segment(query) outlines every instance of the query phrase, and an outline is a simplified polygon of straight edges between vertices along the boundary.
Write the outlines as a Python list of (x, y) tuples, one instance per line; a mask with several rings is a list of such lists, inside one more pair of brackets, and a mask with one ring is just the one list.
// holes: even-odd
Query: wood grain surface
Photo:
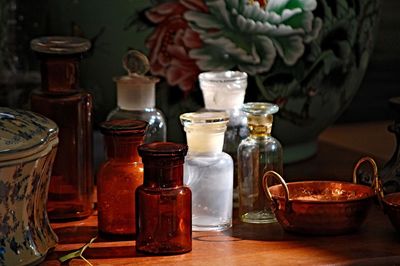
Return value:
[[(93, 265), (277, 265), (400, 265), (400, 234), (395, 231), (387, 217), (378, 205), (374, 205), (365, 222), (358, 231), (346, 235), (323, 237), (314, 237), (291, 234), (283, 231), (279, 224), (259, 225), (246, 224), (239, 222), (235, 215), (234, 225), (230, 230), (223, 232), (193, 232), (193, 250), (187, 254), (171, 256), (146, 256), (135, 252), (135, 241), (109, 241), (99, 238), (85, 251), (84, 255)], [(385, 130), (389, 122), (379, 122), (348, 125), (340, 125), (329, 129), (321, 135), (317, 156), (303, 162), (285, 166), (285, 178), (289, 181), (312, 179), (350, 180), (352, 169), (355, 163), (361, 156), (370, 155), (376, 159), (380, 168), (390, 156), (393, 150), (394, 140), (392, 135)], [(82, 221), (51, 224), (59, 237), (60, 241), (54, 252), (50, 253), (42, 265), (60, 265), (57, 258), (81, 247), (97, 234), (97, 215)], [(73, 259), (64, 265), (86, 265), (82, 259)], [(379, 149), (373, 145), (367, 146), (377, 138), (381, 138)], [(360, 141), (359, 132), (364, 132), (363, 140)]]

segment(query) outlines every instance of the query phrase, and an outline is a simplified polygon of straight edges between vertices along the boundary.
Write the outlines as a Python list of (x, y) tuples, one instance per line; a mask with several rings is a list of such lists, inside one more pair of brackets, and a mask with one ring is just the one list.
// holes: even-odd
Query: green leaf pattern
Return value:
[[(338, 0), (334, 1), (324, 0), (318, 0), (318, 6), (314, 11), (315, 17), (313, 23), (322, 23), (318, 35), (310, 40), (305, 38), (304, 52), (302, 58), (292, 65), (288, 65), (286, 61), (281, 62), (277, 60), (269, 72), (257, 74), (256, 83), (260, 93), (260, 97), (268, 101), (274, 101), (278, 99), (287, 97), (286, 106), (282, 106), (280, 114), (290, 121), (295, 124), (310, 124), (318, 114), (311, 111), (313, 98), (319, 98), (324, 103), (332, 102), (332, 98), (339, 99), (336, 104), (337, 110), (331, 111), (337, 113), (349, 104), (358, 86), (353, 86), (361, 81), (361, 77), (358, 73), (365, 71), (374, 41), (373, 37), (379, 13), (379, 0)], [(291, 48), (295, 47), (294, 41), (282, 48), (278, 45), (284, 45), (291, 39), (284, 37), (274, 44), (279, 53), (286, 53), (285, 58), (291, 58)], [(294, 108), (291, 102), (295, 102), (298, 107)], [(299, 45), (294, 49), (301, 49)]]
[(197, 32), (204, 43), (203, 47), (191, 51), (190, 56), (196, 59), (200, 69), (205, 70), (227, 69), (235, 67), (252, 75), (268, 72), (279, 56), (287, 66), (294, 65), (304, 53), (306, 43), (316, 38), (322, 23), (319, 18), (315, 18), (312, 12), (317, 6), (316, 0), (270, 0), (266, 8), (261, 8), (258, 3), (251, 5), (242, 0), (207, 0), (206, 4), (210, 13), (204, 13), (196, 11), (189, 11), (185, 13), (185, 19), (190, 22), (190, 27)]
[[(380, 0), (270, 0), (265, 7), (261, 7), (257, 1), (243, 0), (202, 0), (208, 9), (190, 9), (183, 14), (190, 28), (198, 34), (202, 43), (200, 47), (188, 51), (191, 58), (196, 60), (196, 64), (201, 71), (210, 71), (236, 69), (247, 72), (249, 76), (249, 92), (246, 96), (248, 101), (266, 101), (278, 103), (281, 111), (277, 114), (277, 121), (284, 121), (283, 125), (289, 125), (305, 134), (315, 136), (343, 111), (352, 99), (359, 86), (367, 65), (373, 45), (380, 11)], [(175, 0), (182, 4), (189, 4), (196, 0)], [(196, 97), (193, 93), (191, 97), (180, 103)], [(187, 110), (194, 111), (187, 105)], [(286, 128), (282, 126), (282, 131)]]

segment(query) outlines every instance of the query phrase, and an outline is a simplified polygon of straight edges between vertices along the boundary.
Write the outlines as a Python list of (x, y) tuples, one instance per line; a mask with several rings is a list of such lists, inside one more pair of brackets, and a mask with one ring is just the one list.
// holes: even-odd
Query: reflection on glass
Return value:
[(277, 221), (271, 209), (262, 187), (262, 179), (263, 175), (266, 171), (273, 170), (281, 174), (283, 169), (282, 157), (283, 157), (281, 145), (278, 140), (271, 136), (271, 131), (273, 119), (273, 114), (279, 110), (277, 105), (266, 103), (245, 103), (242, 110), (247, 114), (248, 124), (250, 135), (244, 140), (240, 144), (238, 148), (238, 162), (239, 196), (239, 217), (243, 222), (254, 223), (269, 223)]
[(196, 231), (220, 231), (225, 230), (231, 227), (232, 223), (233, 183), (233, 160), (228, 154), (222, 151), (224, 140), (224, 135), (229, 118), (227, 112), (199, 112), (197, 113), (186, 113), (180, 116), (186, 134), (189, 151), (185, 161), (184, 170), (184, 179), (185, 185), (189, 186), (192, 192), (192, 228)]

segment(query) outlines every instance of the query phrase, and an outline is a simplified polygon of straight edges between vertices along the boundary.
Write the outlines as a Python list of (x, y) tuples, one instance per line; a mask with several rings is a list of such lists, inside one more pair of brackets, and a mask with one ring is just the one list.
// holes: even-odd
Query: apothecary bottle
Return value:
[(271, 135), (271, 131), (273, 120), (273, 114), (279, 110), (278, 106), (270, 103), (245, 103), (242, 110), (247, 114), (250, 135), (239, 144), (238, 151), (239, 206), (239, 216), (241, 221), (249, 223), (270, 223), (276, 221), (274, 214), (271, 210), (270, 205), (263, 191), (262, 182), (263, 175), (266, 171), (273, 170), (281, 174), (283, 169), (283, 153), (281, 143)]
[(103, 135), (107, 154), (107, 159), (99, 168), (97, 175), (97, 184), (98, 228), (100, 234), (107, 238), (119, 239), (120, 238), (133, 238), (136, 232), (135, 221), (135, 192), (136, 188), (143, 184), (143, 164), (136, 148), (143, 143), (147, 122), (139, 120), (110, 120), (100, 124), (100, 130)]
[[(247, 73), (238, 71), (223, 71), (219, 72), (204, 72), (199, 75), (199, 79), (200, 87), (202, 91), (206, 109), (211, 110), (226, 111), (229, 115), (229, 120), (225, 134), (223, 151), (229, 154), (234, 159), (234, 185), (235, 191), (237, 186), (237, 149), (241, 141), (248, 136), (247, 119), (246, 115), (241, 110), (245, 95), (247, 86)], [(237, 195), (235, 196), (235, 203), (237, 200)]]
[(92, 167), (92, 98), (89, 93), (79, 89), (79, 62), (83, 55), (91, 46), (88, 40), (76, 37), (63, 37), (54, 36), (37, 38), (31, 41), (31, 48), (38, 54), (41, 64), (42, 90), (31, 94), (31, 109), (55, 121), (59, 128), (59, 144), (50, 182), (47, 206), (48, 214), (50, 219), (78, 219), (87, 217), (93, 212), (93, 197), (94, 181)]
[(140, 145), (138, 150), (143, 162), (144, 168), (144, 184), (136, 189), (136, 250), (140, 252), (155, 254), (176, 254), (188, 252), (192, 249), (191, 198), (191, 190), (183, 184), (183, 170), (184, 158), (187, 152), (187, 145), (168, 142), (152, 142), (154, 143)]
[[(144, 55), (134, 51), (129, 51), (124, 57), (123, 63), (124, 67), (128, 72), (128, 75), (114, 78), (117, 90), (117, 107), (108, 114), (107, 120), (126, 119), (147, 121), (149, 124), (145, 138), (145, 143), (150, 143), (156, 141), (166, 141), (167, 133), (167, 127), (165, 118), (162, 112), (155, 107), (155, 99), (156, 91), (155, 86), (159, 79), (155, 77), (144, 75), (146, 71), (137, 68), (137, 64), (130, 63), (139, 57), (141, 60), (147, 60)], [(132, 70), (132, 64), (136, 68)]]
[(188, 154), (185, 160), (184, 169), (184, 181), (185, 185), (189, 186), (192, 192), (192, 229), (195, 231), (220, 231), (225, 230), (231, 227), (232, 223), (233, 185), (233, 161), (230, 155), (222, 151), (224, 140), (224, 135), (229, 118), (227, 112), (198, 112), (181, 114), (180, 119), (184, 127), (186, 134), (188, 146)]

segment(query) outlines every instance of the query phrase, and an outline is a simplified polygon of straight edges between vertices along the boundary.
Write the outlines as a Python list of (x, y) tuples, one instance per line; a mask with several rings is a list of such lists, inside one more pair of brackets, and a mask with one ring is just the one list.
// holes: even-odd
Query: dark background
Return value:
[(394, 114), (388, 103), (388, 98), (393, 97), (400, 96), (400, 4), (400, 0), (381, 0), (382, 7), (380, 25), (375, 47), (368, 68), (361, 86), (350, 105), (338, 120), (337, 123), (378, 120), (392, 119)]
[[(369, 66), (361, 86), (350, 105), (341, 116), (336, 123), (342, 123), (377, 120), (389, 120), (393, 118), (394, 114), (388, 103), (389, 98), (399, 96), (400, 78), (400, 0), (381, 0), (381, 18), (375, 48), (371, 58)], [(47, 29), (36, 25), (45, 25), (45, 16), (40, 15), (45, 13), (43, 7), (47, 6), (47, 0), (28, 1), (16, 0), (0, 0), (0, 12), (4, 12), (5, 8), (10, 2), (15, 1), (20, 9), (17, 11), (24, 13), (25, 19), (18, 22), (17, 33), (18, 35), (16, 39), (10, 41), (9, 47), (14, 47), (12, 53), (20, 54), (25, 53), (25, 57), (19, 60), (25, 64), (20, 63), (19, 67), (22, 69), (37, 68), (38, 62), (36, 61), (32, 62), (32, 54), (29, 48), (29, 41), (33, 36), (38, 35)], [(22, 84), (15, 87), (7, 83), (2, 75), (2, 69), (0, 69), (0, 105), (13, 107), (26, 108), (26, 103), (29, 99), (29, 91), (25, 88), (37, 86), (40, 81), (38, 76), (33, 78), (32, 84)], [(0, 41), (7, 33), (4, 29), (4, 25), (5, 21), (2, 21), (0, 32)], [(18, 34), (23, 29), (25, 34)], [(5, 67), (1, 63), (0, 68)], [(0, 14), (0, 22), (2, 18)], [(23, 39), (19, 38), (21, 35)]]

